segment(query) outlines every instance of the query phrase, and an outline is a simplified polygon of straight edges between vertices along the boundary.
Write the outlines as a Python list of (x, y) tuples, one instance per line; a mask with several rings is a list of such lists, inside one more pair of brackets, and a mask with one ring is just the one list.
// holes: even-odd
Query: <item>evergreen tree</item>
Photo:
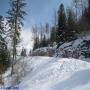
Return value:
[(61, 4), (59, 9), (58, 12), (58, 29), (65, 28), (66, 24), (66, 17), (65, 13), (64, 6), (65, 5)]
[(10, 28), (11, 36), (10, 34), (12, 41), (13, 52), (12, 50), (13, 54), (12, 65), (12, 69), (11, 74), (13, 73), (13, 65), (16, 60), (16, 56), (17, 52), (16, 48), (19, 40), (20, 38), (19, 39), (20, 34), (21, 26), (23, 26), (23, 24), (22, 20), (24, 19), (24, 15), (26, 15), (26, 13), (23, 9), (25, 6), (26, 5), (25, 0), (10, 0), (10, 8), (7, 13), (8, 13), (8, 18), (7, 16), (9, 26)]
[(60, 43), (67, 41), (65, 40), (65, 36), (66, 22), (66, 17), (65, 13), (64, 6), (65, 5), (61, 4), (58, 12), (58, 21), (56, 33), (56, 39), (57, 43), (62, 42)]
[(5, 32), (4, 19), (1, 15), (0, 17), (0, 74), (4, 72), (9, 66), (10, 64), (10, 59), (9, 52), (7, 48), (7, 44), (4, 37), (5, 36)]
[(39, 46), (42, 47), (42, 43), (43, 37), (43, 28), (41, 23), (40, 25), (40, 42)]
[(40, 47), (39, 34), (37, 25), (36, 25), (32, 28), (33, 32), (33, 37), (34, 41), (33, 50), (34, 50)]
[(68, 9), (67, 12), (67, 20), (68, 28), (73, 29), (75, 29), (75, 15), (72, 9)]
[(21, 52), (21, 56), (25, 57), (26, 55), (26, 49), (23, 48)]
[(47, 45), (46, 36), (44, 35), (42, 42), (42, 47), (46, 47)]
[(45, 27), (46, 31), (46, 34), (49, 34), (49, 24), (47, 23)]
[(78, 29), (79, 33), (84, 33), (85, 34), (86, 32), (87, 34), (90, 29), (90, 0), (88, 0), (88, 7), (85, 7), (83, 11), (83, 13), (79, 21), (78, 26), (79, 28)]
[(67, 37), (67, 41), (71, 41), (75, 39), (76, 39), (76, 25), (74, 12), (70, 9), (68, 9), (67, 16), (67, 31), (66, 35)]
[(55, 42), (56, 40), (56, 34), (55, 27), (52, 27), (51, 31), (50, 40), (51, 42)]
[(39, 48), (40, 44), (39, 43), (39, 38), (37, 36), (34, 40), (34, 44), (33, 49), (34, 50), (38, 48)]
[(89, 25), (90, 25), (90, 0), (88, 0), (88, 6), (86, 14), (86, 18)]

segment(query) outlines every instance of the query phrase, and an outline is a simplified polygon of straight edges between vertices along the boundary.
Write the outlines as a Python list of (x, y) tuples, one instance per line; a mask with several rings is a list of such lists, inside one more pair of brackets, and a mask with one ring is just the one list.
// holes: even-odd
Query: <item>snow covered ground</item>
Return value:
[[(85, 59), (85, 56), (82, 54), (84, 50), (84, 52), (88, 51), (89, 54), (90, 50), (86, 48), (88, 48), (89, 47), (85, 46), (82, 44), (86, 41), (90, 41), (90, 35), (88, 36), (89, 35), (81, 37), (80, 37), (77, 39), (73, 41), (64, 43), (57, 48), (58, 45), (56, 45), (49, 47), (42, 47), (37, 49), (33, 51), (32, 51), (31, 55), (34, 56), (45, 56), (54, 57), (58, 57), (62, 58), (60, 57), (65, 58), (74, 58), (84, 60), (84, 58), (86, 62), (86, 60), (89, 62), (90, 62), (90, 59), (88, 59), (90, 57), (87, 57), (87, 59)], [(83, 45), (83, 48), (82, 46)]]
[(63, 58), (47, 57), (41, 57), (37, 56), (39, 57), (29, 57), (24, 59), (27, 64), (28, 68), (27, 68), (29, 72), (27, 74), (22, 80), (22, 81), (19, 85), (19, 90), (90, 90), (90, 63), (80, 60), (69, 58), (71, 59)]

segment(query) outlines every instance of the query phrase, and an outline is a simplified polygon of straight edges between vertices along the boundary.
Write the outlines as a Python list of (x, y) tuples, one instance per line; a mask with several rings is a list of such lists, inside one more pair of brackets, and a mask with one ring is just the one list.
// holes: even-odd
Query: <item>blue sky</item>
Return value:
[[(52, 24), (53, 20), (54, 10), (58, 10), (58, 8), (60, 4), (60, 3), (64, 3), (65, 6), (67, 6), (71, 4), (71, 0), (26, 0), (27, 4), (26, 9), (27, 14), (28, 14), (25, 18), (25, 22), (24, 20), (25, 24), (25, 27), (29, 27), (35, 24), (39, 24), (42, 23), (43, 24), (48, 23)], [(8, 2), (10, 1), (8, 0), (0, 0), (0, 15), (2, 15), (6, 16), (6, 11), (8, 10), (9, 6)]]
[[(21, 48), (24, 46), (28, 50), (32, 49), (33, 46), (32, 33), (31, 31), (32, 25), (40, 25), (40, 23), (44, 25), (46, 23), (52, 24), (53, 23), (54, 11), (54, 10), (58, 10), (59, 5), (62, 3), (64, 3), (65, 7), (71, 4), (71, 0), (26, 0), (27, 4), (25, 11), (26, 11), (28, 15), (25, 16), (25, 19), (24, 24), (25, 24), (23, 29), (21, 33), (21, 37), (23, 41), (22, 42)], [(8, 5), (9, 0), (0, 0), (0, 15), (6, 16), (7, 15), (6, 13), (9, 7), (9, 3)]]

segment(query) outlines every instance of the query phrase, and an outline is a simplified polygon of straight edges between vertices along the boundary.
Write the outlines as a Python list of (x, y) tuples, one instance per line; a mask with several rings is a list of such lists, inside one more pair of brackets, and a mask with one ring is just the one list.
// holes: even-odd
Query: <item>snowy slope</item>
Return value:
[(32, 67), (32, 71), (30, 71), (22, 81), (19, 86), (20, 90), (90, 90), (90, 63), (75, 59), (69, 59), (65, 58), (63, 59), (57, 58), (51, 57), (53, 58), (47, 57), (29, 57), (25, 59), (28, 64), (28, 69), (31, 69)]
[[(45, 47), (39, 48), (33, 51), (31, 55), (34, 56), (46, 56), (53, 57), (53, 56), (57, 57), (66, 58), (70, 58), (83, 59), (83, 61), (85, 57), (82, 55), (82, 51), (86, 48), (83, 48), (81, 47), (84, 41), (86, 40), (90, 40), (90, 35), (88, 36), (79, 37), (78, 39), (77, 39), (73, 41), (64, 43), (62, 45), (61, 44), (57, 50), (57, 45), (56, 45), (52, 47)], [(90, 60), (86, 60), (89, 61), (90, 63)]]

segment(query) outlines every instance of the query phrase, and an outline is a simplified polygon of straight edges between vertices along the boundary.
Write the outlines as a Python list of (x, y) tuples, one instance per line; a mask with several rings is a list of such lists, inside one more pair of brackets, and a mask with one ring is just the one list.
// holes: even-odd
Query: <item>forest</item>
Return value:
[[(83, 62), (88, 67), (85, 69), (90, 69), (89, 65), (90, 61), (90, 0), (72, 0), (72, 5), (68, 7), (68, 5), (66, 8), (65, 4), (60, 2), (58, 7), (57, 10), (53, 10), (52, 21), (52, 25), (48, 22), (43, 24), (42, 23), (38, 24), (37, 23), (32, 25), (32, 28), (30, 32), (32, 33), (33, 46), (32, 49), (27, 50), (25, 45), (21, 46), (19, 44), (23, 42), (21, 38), (21, 34), (23, 30), (24, 26), (25, 18), (28, 14), (27, 10), (25, 9), (29, 3), (25, 0), (7, 0), (9, 1), (8, 6), (9, 6), (4, 16), (0, 10), (1, 15), (0, 16), (0, 86), (4, 86), (2, 89), (0, 87), (0, 90), (6, 90), (9, 88), (10, 90), (14, 90), (18, 90), (19, 87), (16, 87), (15, 86), (20, 84), (20, 90), (70, 90), (81, 90), (79, 89), (75, 89), (69, 88), (64, 89), (63, 85), (65, 84), (67, 86), (65, 83), (60, 83), (60, 87), (58, 87), (59, 85), (52, 89), (48, 89), (40, 86), (39, 83), (43, 82), (44, 84), (44, 81), (39, 81), (39, 78), (47, 78), (49, 76), (48, 73), (52, 72), (53, 78), (57, 79), (61, 79), (62, 78), (58, 77), (58, 73), (62, 72), (62, 69), (66, 72), (67, 72), (71, 75), (74, 70), (78, 71), (79, 69), (82, 70), (78, 67), (85, 68), (82, 64)], [(30, 84), (30, 89), (25, 89), (22, 85), (22, 79), (29, 75), (30, 77), (27, 78), (32, 78)], [(38, 77), (42, 72), (38, 74), (39, 69), (44, 71), (44, 67), (46, 71), (45, 73), (45, 77), (42, 75)], [(59, 72), (56, 68), (54, 67), (60, 68), (58, 67), (59, 61), (62, 68)], [(61, 61), (59, 60), (55, 67), (53, 62), (57, 62), (57, 59), (61, 58)], [(35, 79), (36, 87), (32, 85), (34, 81)], [(53, 72), (54, 68), (56, 71), (56, 77)], [(82, 75), (77, 72), (76, 76)], [(90, 86), (89, 85), (89, 89), (80, 89), (83, 90), (89, 90)], [(32, 76), (37, 74), (36, 78)], [(47, 74), (47, 71), (49, 71), (49, 69), (47, 69), (47, 66), (50, 70)], [(49, 78), (52, 82), (52, 77)], [(6, 85), (6, 89), (5, 86), (5, 82), (8, 85)], [(27, 42), (31, 43), (31, 40)], [(62, 62), (66, 62), (63, 65)], [(79, 67), (78, 63), (81, 63)], [(69, 68), (72, 71), (68, 71)], [(62, 59), (66, 58), (65, 61)], [(53, 85), (55, 83), (51, 84), (49, 85)], [(5, 81), (4, 80), (5, 78), (7, 80)], [(49, 66), (50, 63), (51, 68)], [(87, 77), (86, 75), (83, 77)], [(12, 89), (12, 85), (14, 88)], [(64, 73), (62, 76), (65, 75)], [(50, 59), (51, 63), (49, 61)], [(45, 85), (49, 86), (46, 84), (45, 84)], [(27, 74), (30, 73), (32, 74)], [(39, 87), (41, 88), (36, 88)], [(70, 61), (70, 65), (69, 64)]]

